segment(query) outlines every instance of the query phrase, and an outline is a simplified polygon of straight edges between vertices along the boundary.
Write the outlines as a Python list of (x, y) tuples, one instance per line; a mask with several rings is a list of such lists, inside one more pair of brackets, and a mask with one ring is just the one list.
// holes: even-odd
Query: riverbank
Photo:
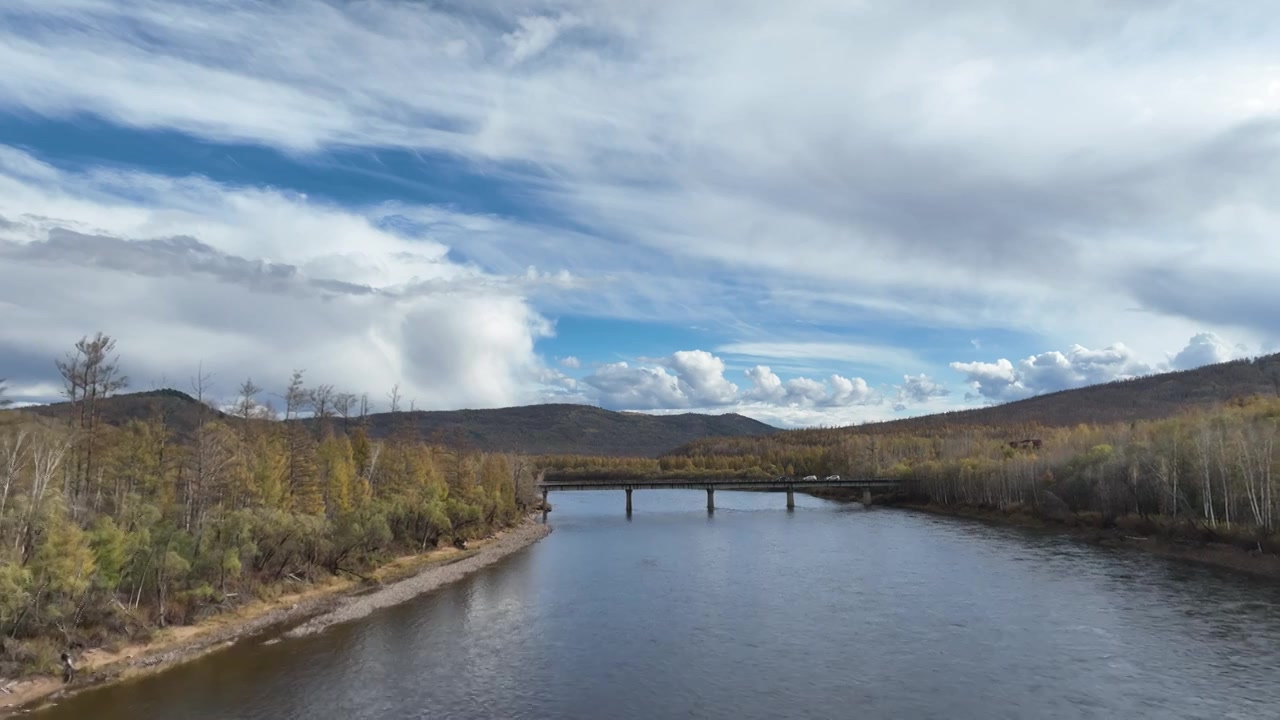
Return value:
[(319, 631), (336, 623), (363, 617), (377, 609), (400, 603), (459, 579), (545, 537), (551, 529), (530, 517), (521, 524), (474, 543), (470, 549), (441, 548), (424, 554), (399, 558), (381, 567), (371, 576), (381, 587), (370, 592), (368, 584), (351, 579), (334, 578), (330, 582), (285, 595), (270, 602), (255, 602), (191, 626), (171, 627), (157, 633), (151, 642), (110, 652), (101, 648), (88, 651), (78, 661), (77, 677), (70, 685), (53, 676), (41, 676), (15, 681), (0, 681), (0, 718), (31, 711), (39, 703), (54, 701), (91, 688), (163, 670), (274, 629), (298, 625), (285, 635), (291, 637)]
[(1207, 542), (1188, 532), (1179, 533), (1169, 528), (1162, 534), (1117, 527), (1100, 527), (1084, 523), (1069, 524), (1044, 518), (1026, 511), (1007, 511), (984, 508), (903, 502), (887, 502), (881, 506), (967, 519), (1004, 526), (1032, 529), (1068, 535), (1085, 542), (1106, 547), (1127, 548), (1161, 557), (1223, 569), (1272, 580), (1280, 580), (1280, 554), (1250, 550), (1223, 542)]
[(454, 582), (479, 569), (546, 536), (550, 531), (550, 526), (529, 522), (512, 529), (473, 555), (442, 564), (371, 593), (347, 597), (335, 608), (285, 633), (285, 637), (299, 637), (321, 632), (332, 625), (360, 619), (379, 609), (399, 604), (419, 595), (430, 592), (443, 585)]

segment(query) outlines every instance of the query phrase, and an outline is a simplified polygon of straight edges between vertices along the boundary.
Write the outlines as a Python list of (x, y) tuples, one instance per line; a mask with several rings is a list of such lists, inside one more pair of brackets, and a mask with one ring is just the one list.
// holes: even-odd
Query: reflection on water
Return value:
[(81, 695), (37, 716), (44, 720), (83, 718), (295, 719), (454, 718), (1254, 718), (1280, 717), (1280, 590), (1272, 584), (1043, 535), (899, 511), (862, 509), (799, 496), (795, 512), (787, 512), (781, 495), (719, 492), (715, 515), (707, 515), (701, 491), (647, 491), (635, 493), (635, 514), (625, 518), (622, 493), (561, 493), (556, 496), (551, 537), (453, 586), (316, 637), (243, 645), (150, 678)]

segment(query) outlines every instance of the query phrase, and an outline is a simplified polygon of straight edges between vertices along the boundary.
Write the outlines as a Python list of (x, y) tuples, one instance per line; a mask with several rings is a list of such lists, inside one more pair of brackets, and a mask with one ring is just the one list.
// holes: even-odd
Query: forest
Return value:
[[(408, 426), (372, 440), (361, 417), (337, 417), (335, 394), (331, 386), (307, 387), (301, 370), (292, 375), (278, 411), (252, 381), (243, 382), (231, 413), (199, 413), (192, 424), (174, 426), (162, 412), (113, 425), (101, 421), (102, 402), (128, 386), (110, 336), (84, 337), (57, 365), (64, 387), (66, 413), (51, 418), (17, 410), (0, 413), (0, 676), (54, 671), (61, 651), (144, 640), (159, 627), (184, 624), (338, 574), (359, 577), (395, 557), (485, 536), (519, 521), (534, 501), (535, 469), (525, 457), (438, 446), (424, 441)], [(206, 403), (211, 378), (200, 374), (191, 381), (196, 398)]]
[(896, 502), (1030, 514), (1045, 519), (1234, 543), (1246, 548), (1280, 551), (1280, 447), (1280, 397), (1252, 396), (1212, 406), (1195, 406), (1171, 417), (1149, 420), (1047, 427), (1023, 421), (1011, 426), (934, 423), (920, 428), (895, 424), (789, 431), (763, 437), (710, 439), (694, 442), (658, 459), (567, 456), (540, 457), (540, 465), (563, 473), (629, 477), (770, 477), (803, 475), (894, 478), (903, 481)]

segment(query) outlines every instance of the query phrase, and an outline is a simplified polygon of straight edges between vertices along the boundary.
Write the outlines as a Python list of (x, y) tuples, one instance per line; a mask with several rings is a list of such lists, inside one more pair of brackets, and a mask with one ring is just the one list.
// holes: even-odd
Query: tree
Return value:
[(328, 516), (333, 517), (349, 512), (353, 506), (353, 487), (356, 477), (355, 463), (351, 444), (345, 435), (336, 436), (329, 435), (320, 443), (319, 452), (320, 477), (324, 488), (324, 503)]
[(397, 382), (391, 389), (388, 394), (388, 398), (390, 406), (390, 412), (394, 414), (400, 412), (400, 405), (402, 398), (399, 385)]
[(126, 387), (129, 379), (120, 372), (118, 358), (111, 356), (115, 349), (115, 340), (98, 331), (91, 340), (87, 335), (75, 344), (74, 352), (68, 353), (65, 359), (55, 363), (64, 383), (64, 391), (69, 401), (71, 426), (78, 431), (74, 462), (68, 488), (73, 511), (77, 500), (83, 495), (93, 474), (99, 414), (99, 401)]
[(2, 523), (12, 487), (29, 462), (28, 447), (29, 432), (22, 427), (5, 436), (3, 444), (0, 444), (0, 498), (0, 523)]
[(4, 408), (12, 404), (13, 401), (7, 397), (7, 383), (5, 378), (0, 378), (0, 408)]

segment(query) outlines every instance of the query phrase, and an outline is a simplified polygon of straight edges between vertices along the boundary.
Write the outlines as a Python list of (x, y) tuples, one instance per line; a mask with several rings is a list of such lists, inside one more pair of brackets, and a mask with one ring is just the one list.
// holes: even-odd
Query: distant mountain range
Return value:
[[(611, 411), (587, 405), (548, 404), (497, 409), (382, 413), (366, 416), (365, 423), (371, 437), (385, 437), (400, 429), (412, 430), (425, 439), (487, 451), (506, 451), (533, 454), (561, 454), (654, 457), (679, 446), (708, 437), (756, 436), (779, 432), (777, 428), (738, 414), (709, 415), (692, 413), (661, 415)], [(101, 416), (107, 424), (122, 425), (133, 419), (163, 416), (167, 424), (179, 434), (192, 431), (203, 414), (206, 419), (226, 418), (225, 414), (203, 405), (186, 393), (169, 389), (116, 395), (100, 403)], [(27, 407), (24, 411), (50, 417), (65, 417), (68, 411), (66, 402), (51, 405)], [(340, 417), (326, 420), (336, 428), (345, 424)], [(314, 424), (320, 421), (306, 418), (300, 422)], [(352, 418), (346, 424), (352, 427), (358, 422)]]
[[(384, 437), (401, 428), (414, 431), (422, 438), (478, 450), (549, 454), (655, 457), (712, 438), (768, 435), (784, 431), (738, 414), (709, 415), (692, 413), (661, 415), (610, 411), (587, 405), (549, 404), (497, 409), (384, 413), (367, 416), (367, 428), (373, 437)], [(847, 430), (862, 433), (875, 432), (932, 433), (964, 426), (1021, 427), (1114, 423), (1167, 417), (1186, 410), (1255, 395), (1280, 396), (1280, 353), (1250, 360), (1242, 360), (1053, 393), (1001, 405), (858, 426)], [(174, 389), (117, 395), (101, 403), (102, 419), (113, 425), (163, 414), (168, 424), (179, 433), (190, 432), (201, 416), (216, 418), (223, 414)], [(28, 412), (53, 417), (66, 416), (66, 403), (24, 408)], [(788, 435), (831, 431), (786, 431)], [(331, 419), (335, 427), (343, 425), (342, 419)]]

